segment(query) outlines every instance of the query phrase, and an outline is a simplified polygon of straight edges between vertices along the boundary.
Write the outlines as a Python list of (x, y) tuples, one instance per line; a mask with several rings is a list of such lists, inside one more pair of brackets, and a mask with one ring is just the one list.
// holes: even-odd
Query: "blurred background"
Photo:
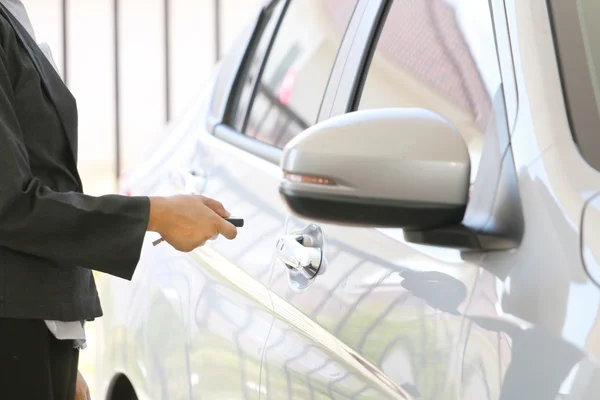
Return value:
[[(62, 76), (78, 101), (79, 115), (79, 167), (86, 193), (98, 195), (117, 192), (117, 174), (124, 173), (140, 159), (148, 147), (160, 137), (169, 121), (175, 120), (200, 93), (210, 79), (221, 56), (226, 53), (238, 34), (256, 10), (260, 0), (23, 0), (32, 21), (38, 41), (48, 43)], [(94, 394), (94, 364), (96, 354), (94, 324), (90, 322), (87, 326), (89, 348), (81, 353), (80, 368)]]
[(79, 167), (87, 193), (100, 194), (116, 191), (116, 172), (126, 172), (141, 157), (145, 150), (164, 129), (165, 123), (178, 117), (201, 91), (211, 77), (220, 56), (226, 52), (261, 0), (24, 0), (39, 41), (49, 43), (61, 73), (79, 103)]

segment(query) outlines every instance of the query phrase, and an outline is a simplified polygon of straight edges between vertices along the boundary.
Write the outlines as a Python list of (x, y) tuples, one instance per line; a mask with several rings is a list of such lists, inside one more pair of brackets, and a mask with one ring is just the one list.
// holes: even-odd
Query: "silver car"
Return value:
[(271, 0), (262, 7), (220, 67), (208, 91), (170, 130), (164, 141), (122, 182), (122, 192), (137, 195), (201, 194), (218, 199), (246, 222), (233, 242), (218, 239), (190, 253), (179, 253), (166, 244), (152, 246), (156, 236), (149, 233), (132, 283), (104, 276), (98, 282), (106, 316), (99, 323), (99, 399), (507, 399), (599, 399), (600, 395), (600, 55), (600, 2), (596, 0)]

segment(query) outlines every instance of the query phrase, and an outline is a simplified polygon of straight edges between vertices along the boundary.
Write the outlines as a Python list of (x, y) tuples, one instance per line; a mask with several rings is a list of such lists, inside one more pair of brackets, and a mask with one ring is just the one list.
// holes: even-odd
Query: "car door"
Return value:
[[(267, 344), (262, 375), (267, 398), (328, 398), (351, 399), (414, 398), (437, 399), (495, 399), (501, 396), (504, 375), (511, 360), (509, 328), (492, 329), (465, 316), (466, 312), (496, 315), (495, 306), (498, 299), (495, 277), (480, 274), (481, 252), (466, 253), (449, 248), (408, 243), (401, 230), (356, 228), (317, 222), (298, 217), (286, 211), (281, 241), (272, 260), (271, 289), (275, 319)], [(471, 158), (473, 199), (479, 199), (482, 193), (496, 193), (496, 186), (508, 178), (500, 172), (514, 167), (508, 154), (508, 120), (489, 1), (405, 1), (372, 1), (367, 5), (336, 89), (326, 93), (319, 119), (324, 120), (352, 111), (394, 107), (416, 107), (435, 111), (458, 129), (467, 144)], [(296, 273), (287, 261), (309, 255), (293, 244), (298, 238), (321, 250), (326, 264), (315, 276)], [(473, 224), (486, 224), (487, 213), (471, 214)], [(490, 199), (483, 198), (481, 210), (488, 208)], [(303, 90), (299, 87), (290, 95), (301, 97)]]
[[(243, 268), (263, 273), (252, 274), (254, 281), (248, 280), (241, 290), (252, 290), (253, 281), (268, 287), (271, 280), (274, 251), (277, 241), (284, 233), (285, 210), (278, 194), (277, 183), (281, 174), (278, 164), (281, 148), (296, 135), (316, 122), (326, 93), (335, 89), (357, 29), (369, 2), (352, 0), (328, 1), (283, 0), (268, 2), (265, 9), (269, 16), (262, 16), (262, 34), (253, 37), (229, 89), (215, 91), (210, 112), (216, 117), (208, 125), (213, 129), (214, 137), (202, 137), (201, 146), (208, 156), (201, 158), (208, 184), (202, 193), (219, 199), (235, 214), (245, 218), (245, 224), (236, 240), (230, 243), (218, 241), (206, 245)], [(265, 388), (265, 381), (261, 379), (260, 395), (274, 398)], [(224, 105), (224, 92), (231, 101)]]
[[(327, 88), (335, 85), (334, 70), (341, 68), (352, 41), (351, 34), (360, 19), (351, 18), (363, 10), (368, 2), (355, 0), (329, 1), (274, 0), (266, 3), (257, 19), (257, 27), (249, 37), (247, 45), (239, 44), (245, 51), (229, 54), (217, 77), (209, 110), (207, 125), (214, 135), (200, 135), (197, 146), (191, 141), (187, 147), (191, 161), (183, 161), (184, 171), (174, 176), (180, 187), (193, 189), (199, 186), (202, 194), (218, 199), (234, 214), (245, 218), (245, 224), (235, 241), (218, 240), (211, 242), (195, 253), (207, 258), (202, 262), (217, 274), (217, 290), (189, 288), (191, 299), (202, 297), (205, 304), (195, 308), (202, 316), (201, 321), (214, 320), (228, 336), (224, 344), (238, 349), (239, 355), (228, 352), (226, 357), (220, 357), (213, 347), (216, 343), (203, 336), (192, 336), (190, 344), (199, 350), (197, 355), (190, 354), (190, 359), (219, 360), (213, 374), (203, 374), (204, 369), (190, 371), (192, 385), (202, 397), (216, 398), (199, 389), (216, 382), (230, 381), (246, 399), (265, 395), (264, 386), (256, 375), (256, 363), (264, 353), (257, 344), (264, 338), (263, 309), (272, 307), (272, 300), (267, 288), (271, 278), (271, 260), (277, 239), (283, 234), (284, 211), (275, 184), (281, 174), (277, 162), (283, 145), (297, 134), (316, 122), (322, 99)], [(290, 96), (298, 86), (308, 88), (307, 97), (299, 100)], [(262, 308), (249, 304), (247, 298), (254, 299)], [(299, 101), (303, 105), (298, 109), (294, 104)], [(338, 24), (330, 24), (333, 17)], [(202, 278), (212, 282), (214, 278)]]
[[(179, 317), (177, 325), (182, 325), (180, 342), (185, 344), (184, 361), (188, 391), (173, 398), (208, 399), (260, 399), (262, 390), (260, 382), (261, 361), (265, 345), (273, 320), (271, 303), (266, 286), (269, 272), (268, 266), (260, 256), (267, 249), (261, 239), (275, 228), (276, 216), (260, 202), (260, 186), (245, 185), (248, 169), (242, 168), (243, 160), (238, 157), (239, 149), (225, 145), (203, 131), (215, 114), (209, 107), (217, 106), (218, 100), (213, 97), (197, 114), (202, 117), (188, 131), (178, 146), (180, 150), (172, 166), (163, 165), (169, 176), (163, 182), (175, 193), (195, 193), (218, 199), (231, 211), (244, 217), (247, 223), (262, 221), (255, 231), (241, 229), (235, 242), (219, 238), (189, 254), (178, 253), (168, 246), (154, 249), (155, 256), (166, 260), (167, 271), (156, 277), (156, 285), (169, 301)], [(222, 64), (213, 88), (215, 95), (227, 95), (221, 89), (229, 86), (248, 49), (256, 42), (268, 43), (282, 10), (272, 1), (258, 11), (253, 24), (249, 25)], [(158, 325), (167, 321), (158, 316), (152, 319)], [(169, 353), (166, 345), (157, 343), (155, 347)], [(164, 187), (153, 189), (164, 195), (169, 190)], [(165, 370), (170, 371), (173, 367), (165, 362)], [(161, 251), (169, 256), (158, 256)]]
[[(114, 398), (123, 398), (122, 378), (113, 389), (111, 379), (123, 376), (132, 383), (138, 398), (159, 399), (258, 399), (260, 395), (260, 376), (262, 352), (273, 320), (271, 303), (265, 284), (260, 284), (261, 277), (269, 275), (267, 267), (248, 256), (247, 247), (252, 248), (255, 236), (240, 234), (238, 240), (227, 245), (220, 240), (189, 253), (180, 253), (166, 243), (154, 246), (157, 235), (150, 232), (146, 237), (133, 282), (126, 282), (114, 277), (103, 276), (98, 281), (106, 317), (101, 322), (101, 380), (105, 390), (112, 390)], [(147, 164), (157, 166), (150, 171), (139, 168), (127, 189), (132, 195), (163, 196), (194, 193), (226, 198), (232, 209), (239, 209), (243, 215), (249, 215), (232, 198), (236, 195), (245, 196), (236, 185), (228, 185), (227, 176), (211, 169), (209, 148), (198, 141), (199, 129), (203, 129), (206, 108), (195, 105), (174, 128), (156, 156), (161, 162)]]

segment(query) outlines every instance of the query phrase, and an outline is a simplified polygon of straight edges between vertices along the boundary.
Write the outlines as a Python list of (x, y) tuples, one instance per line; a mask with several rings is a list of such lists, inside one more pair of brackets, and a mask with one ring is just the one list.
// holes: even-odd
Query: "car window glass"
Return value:
[(344, 34), (356, 4), (356, 0), (294, 0), (289, 3), (258, 82), (254, 89), (251, 108), (244, 125), (244, 133), (270, 145), (282, 147), (297, 134), (315, 123), (331, 71)]
[(272, 41), (273, 34), (279, 19), (282, 10), (286, 1), (274, 0), (265, 9), (263, 16), (265, 20), (263, 23), (264, 29), (255, 50), (254, 51), (243, 84), (233, 120), (233, 126), (237, 131), (242, 131), (245, 118), (250, 102), (255, 83), (258, 76), (265, 56)]
[(592, 85), (600, 112), (600, 24), (598, 24), (596, 19), (600, 12), (600, 2), (596, 0), (580, 0), (575, 3), (577, 3), (586, 54), (588, 67), (591, 73)]
[(573, 1), (553, 0), (549, 2), (551, 14), (551, 20), (554, 31), (555, 44), (560, 68), (564, 98), (567, 104), (567, 112), (573, 136), (583, 158), (593, 167), (600, 171), (600, 136), (597, 129), (600, 124), (600, 26), (597, 22), (600, 4), (597, 0), (579, 0)]
[(358, 109), (363, 110), (367, 109), (393, 107), (418, 107), (434, 111), (452, 123), (461, 133), (467, 142), (474, 164), (478, 163), (483, 143), (483, 137), (492, 116), (492, 102), (502, 86), (492, 20), (488, 0), (403, 0), (393, 2), (390, 8), (379, 38), (363, 88)]

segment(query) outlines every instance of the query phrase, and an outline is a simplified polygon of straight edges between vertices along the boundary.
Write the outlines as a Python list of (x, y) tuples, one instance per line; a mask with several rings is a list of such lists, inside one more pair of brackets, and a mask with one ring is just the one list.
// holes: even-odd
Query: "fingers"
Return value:
[(230, 240), (234, 239), (237, 235), (237, 228), (232, 224), (225, 220), (230, 214), (220, 202), (216, 200), (202, 196), (196, 195), (189, 196), (183, 195), (176, 199), (180, 202), (174, 202), (173, 206), (181, 207), (181, 212), (174, 211), (171, 213), (173, 221), (167, 218), (162, 230), (158, 232), (164, 240), (179, 251), (188, 253), (199, 247), (205, 245), (207, 241), (216, 239), (219, 234)]
[(212, 210), (221, 217), (223, 218), (227, 218), (231, 216), (231, 215), (219, 201), (209, 198), (205, 197), (204, 200), (204, 204)]
[(220, 217), (217, 226), (217, 234), (210, 239), (214, 239), (220, 234), (229, 240), (233, 240), (237, 235), (237, 228), (232, 224), (222, 219), (227, 218), (231, 216), (231, 215), (219, 201), (209, 198), (204, 197), (204, 204), (216, 213)]
[(226, 238), (230, 240), (234, 240), (237, 235), (237, 229), (234, 225), (223, 219), (220, 219), (220, 222), (218, 226), (218, 233), (219, 233)]

